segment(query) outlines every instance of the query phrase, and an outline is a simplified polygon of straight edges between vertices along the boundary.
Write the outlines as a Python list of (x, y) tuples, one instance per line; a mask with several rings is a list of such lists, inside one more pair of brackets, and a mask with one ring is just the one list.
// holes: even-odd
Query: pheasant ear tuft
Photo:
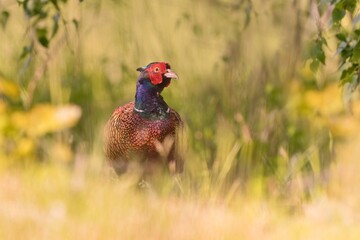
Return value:
[(142, 72), (147, 68), (145, 67), (138, 67), (136, 70), (140, 72)]

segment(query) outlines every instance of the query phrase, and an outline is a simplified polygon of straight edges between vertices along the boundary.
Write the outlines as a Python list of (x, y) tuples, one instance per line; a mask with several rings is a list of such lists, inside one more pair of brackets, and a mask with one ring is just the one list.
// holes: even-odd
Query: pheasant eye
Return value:
[(155, 67), (154, 70), (154, 72), (159, 72), (160, 71), (159, 67)]

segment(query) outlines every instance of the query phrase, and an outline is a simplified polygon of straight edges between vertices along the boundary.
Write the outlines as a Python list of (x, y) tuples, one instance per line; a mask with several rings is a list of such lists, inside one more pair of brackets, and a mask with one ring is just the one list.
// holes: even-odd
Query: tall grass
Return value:
[[(62, 5), (62, 14), (68, 23), (52, 41), (48, 50), (41, 48), (29, 59), (18, 60), (22, 47), (28, 43), (27, 27), (29, 23), (16, 4), (8, 3), (2, 5), (10, 11), (11, 16), (5, 29), (0, 29), (0, 80), (10, 80), (20, 92), (18, 100), (9, 100), (9, 93), (0, 88), (0, 94), (7, 96), (0, 99), (0, 144), (4, 146), (0, 153), (0, 239), (52, 238), (127, 239), (256, 239), (260, 238), (331, 239), (355, 239), (359, 232), (358, 228), (359, 192), (351, 187), (358, 180), (356, 172), (360, 165), (354, 159), (358, 152), (358, 141), (346, 142), (347, 138), (358, 139), (358, 108), (355, 101), (353, 118), (346, 115), (341, 103), (340, 89), (334, 83), (336, 65), (329, 60), (327, 68), (314, 77), (303, 58), (307, 51), (307, 41), (313, 33), (314, 24), (308, 17), (308, 1), (161, 1), (87, 1), (79, 2), (74, 0)], [(116, 178), (107, 172), (102, 151), (102, 133), (104, 124), (117, 106), (133, 100), (135, 92), (136, 68), (151, 61), (168, 61), (181, 78), (173, 81), (163, 94), (168, 104), (179, 112), (185, 123), (184, 140), (185, 171), (179, 180), (161, 175), (149, 191), (139, 191), (135, 186), (139, 176), (128, 174)], [(43, 102), (54, 106), (74, 104), (81, 108), (82, 117), (74, 128), (69, 128), (74, 122), (52, 124), (60, 129), (47, 128), (46, 134), (29, 134), (28, 127), (14, 122), (15, 116), (34, 116)], [(332, 165), (335, 149), (338, 163)], [(78, 28), (70, 22), (74, 19), (79, 22)], [(345, 144), (337, 146), (339, 140), (345, 140)]]

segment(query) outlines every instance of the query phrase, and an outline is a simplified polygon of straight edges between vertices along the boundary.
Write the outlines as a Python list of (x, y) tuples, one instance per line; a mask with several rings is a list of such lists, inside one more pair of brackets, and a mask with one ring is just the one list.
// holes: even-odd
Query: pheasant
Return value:
[(135, 100), (117, 108), (108, 121), (105, 128), (105, 154), (109, 163), (118, 174), (125, 172), (133, 162), (138, 161), (143, 168), (144, 173), (151, 173), (160, 166), (161, 170), (166, 166), (173, 173), (178, 173), (182, 172), (183, 162), (175, 146), (177, 132), (182, 126), (182, 121), (178, 113), (169, 107), (161, 95), (162, 90), (169, 85), (172, 79), (178, 79), (177, 75), (166, 62), (153, 62), (144, 67), (136, 68), (140, 73), (136, 85), (136, 89)]

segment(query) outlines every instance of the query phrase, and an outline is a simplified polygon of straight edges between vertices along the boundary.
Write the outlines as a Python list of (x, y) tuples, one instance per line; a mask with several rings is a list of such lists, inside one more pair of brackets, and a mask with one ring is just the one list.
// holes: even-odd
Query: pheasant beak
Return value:
[(167, 69), (167, 72), (163, 75), (166, 77), (172, 79), (179, 79), (178, 75), (170, 69)]

